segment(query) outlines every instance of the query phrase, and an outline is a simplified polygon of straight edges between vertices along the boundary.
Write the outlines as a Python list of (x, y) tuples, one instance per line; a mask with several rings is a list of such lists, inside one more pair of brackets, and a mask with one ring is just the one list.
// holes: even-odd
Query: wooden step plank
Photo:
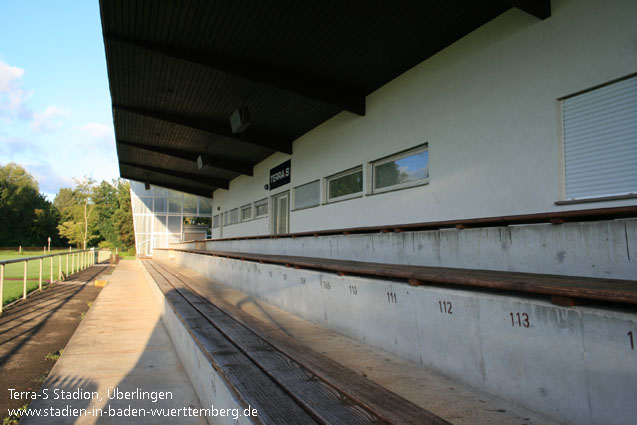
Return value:
[(170, 305), (195, 341), (209, 360), (214, 368), (219, 374), (244, 407), (251, 406), (257, 409), (259, 414), (258, 419), (265, 424), (281, 424), (318, 423), (283, 391), (249, 359), (235, 347), (180, 295), (158, 269), (154, 267), (150, 260), (143, 260), (143, 264), (164, 294)]
[(206, 255), (222, 255), (228, 258), (243, 258), (247, 260), (275, 264), (289, 264), (302, 268), (325, 270), (338, 273), (402, 279), (411, 279), (435, 285), (457, 285), (487, 289), (511, 291), (552, 296), (560, 296), (618, 303), (637, 304), (637, 281), (628, 280), (537, 274), (516, 272), (496, 271), (380, 263), (295, 256), (281, 256), (275, 255), (182, 249), (173, 250)]
[[(396, 228), (406, 231), (417, 231), (434, 230), (458, 227), (462, 228), (471, 227), (497, 227), (528, 224), (549, 223), (553, 220), (560, 220), (572, 222), (577, 222), (631, 218), (637, 217), (637, 206), (624, 206), (620, 207), (596, 208), (588, 209), (514, 215), (473, 218), (427, 222), (423, 222), (375, 226), (358, 227), (289, 233), (282, 235), (277, 235), (276, 238), (295, 237), (312, 237), (338, 235), (346, 233), (351, 234), (387, 233)], [(273, 235), (258, 235), (214, 239), (217, 241), (246, 240), (254, 239), (273, 238)]]
[(272, 325), (264, 323), (217, 296), (200, 282), (194, 281), (182, 273), (177, 266), (164, 262), (153, 260), (155, 264), (183, 282), (225, 314), (245, 326), (280, 351), (332, 386), (338, 388), (351, 399), (364, 406), (390, 423), (403, 424), (423, 425), (427, 424), (436, 425), (449, 424), (445, 420), (414, 404), (366, 378), (361, 376), (330, 359), (308, 348)]
[[(303, 405), (317, 417), (326, 423), (368, 424), (381, 423), (380, 419), (371, 413), (366, 411), (345, 395), (319, 379), (292, 359), (280, 352), (273, 346), (246, 327), (233, 319), (183, 283), (179, 278), (172, 275), (169, 279), (171, 283), (180, 294), (191, 304), (223, 335), (236, 346), (262, 370), (274, 380), (284, 387), (290, 395), (299, 403)], [(165, 278), (169, 272), (162, 272)]]

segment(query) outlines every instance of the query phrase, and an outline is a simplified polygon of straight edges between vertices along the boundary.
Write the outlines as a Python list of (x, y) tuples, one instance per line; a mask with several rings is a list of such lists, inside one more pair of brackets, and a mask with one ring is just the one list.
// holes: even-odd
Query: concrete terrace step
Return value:
[(411, 286), (430, 285), (464, 286), (479, 289), (509, 291), (551, 297), (551, 301), (557, 304), (573, 305), (584, 302), (607, 302), (637, 305), (637, 281), (631, 280), (598, 278), (484, 270), (380, 263), (322, 258), (260, 254), (250, 253), (184, 249), (171, 249), (177, 251), (265, 263), (285, 265), (289, 267), (331, 271), (343, 275), (356, 275), (406, 280)]
[[(401, 423), (510, 424), (556, 423), (541, 415), (483, 392), (471, 388), (405, 361), (392, 354), (353, 340), (328, 329), (313, 324), (245, 294), (214, 282), (198, 274), (165, 261), (143, 261), (146, 267), (176, 311), (183, 311), (182, 300), (175, 296), (177, 290), (198, 309), (210, 316), (210, 323), (205, 327), (195, 317), (189, 316), (186, 324), (192, 327), (195, 338), (205, 338), (204, 327), (210, 332), (223, 334), (259, 364), (266, 374), (291, 392), (300, 391), (300, 404), (320, 418), (323, 423), (355, 423), (337, 412), (344, 406), (318, 402), (316, 393), (310, 388), (301, 389), (308, 381), (313, 383), (324, 382), (341, 394), (340, 399), (351, 399), (347, 406), (358, 403), (364, 411), (376, 417), (375, 422)], [(268, 363), (263, 354), (286, 358), (285, 364), (295, 363), (296, 379), (281, 373), (281, 363)], [(239, 327), (261, 342), (246, 346), (246, 337), (236, 334)], [(254, 383), (239, 390), (242, 397), (253, 398)], [(210, 353), (212, 363), (223, 363), (226, 351), (222, 350), (221, 359), (214, 351)], [(281, 423), (273, 408), (271, 423)], [(364, 415), (359, 417), (357, 423), (367, 423)], [(230, 376), (226, 381), (231, 385), (237, 385)]]
[(451, 378), (568, 423), (618, 425), (632, 424), (637, 413), (636, 397), (637, 361), (634, 339), (637, 332), (637, 315), (633, 306), (604, 303), (582, 306), (563, 306), (550, 303), (544, 296), (506, 291), (479, 290), (463, 285), (432, 285), (410, 286), (406, 280), (379, 276), (352, 275), (327, 269), (285, 267), (286, 263), (270, 263), (247, 259), (244, 254), (234, 253), (235, 258), (196, 252), (159, 250), (155, 254), (156, 260), (167, 260), (245, 293), (251, 300), (264, 301), (304, 319), (359, 341), (390, 352), (417, 365), (435, 370)]

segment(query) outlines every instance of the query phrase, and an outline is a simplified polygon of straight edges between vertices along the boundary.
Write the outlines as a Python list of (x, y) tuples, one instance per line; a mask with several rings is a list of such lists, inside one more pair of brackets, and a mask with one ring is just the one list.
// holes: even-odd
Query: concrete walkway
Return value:
[(20, 423), (33, 424), (47, 423), (66, 424), (206, 424), (205, 418), (193, 416), (201, 406), (160, 319), (160, 313), (155, 304), (144, 277), (136, 261), (121, 261), (67, 346), (39, 392), (37, 400), (33, 400), (29, 406), (31, 414), (47, 412), (48, 417), (23, 417)]

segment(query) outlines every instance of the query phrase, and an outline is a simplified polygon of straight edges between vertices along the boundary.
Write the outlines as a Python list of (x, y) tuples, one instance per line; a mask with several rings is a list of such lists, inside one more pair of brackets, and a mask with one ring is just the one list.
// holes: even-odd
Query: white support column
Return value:
[(28, 261), (25, 261), (24, 263), (23, 286), (23, 299), (26, 299), (27, 293), (27, 281), (28, 265)]
[(3, 307), (3, 300), (4, 280), (4, 275), (5, 265), (3, 264), (1, 265), (0, 266), (0, 314), (2, 313)]

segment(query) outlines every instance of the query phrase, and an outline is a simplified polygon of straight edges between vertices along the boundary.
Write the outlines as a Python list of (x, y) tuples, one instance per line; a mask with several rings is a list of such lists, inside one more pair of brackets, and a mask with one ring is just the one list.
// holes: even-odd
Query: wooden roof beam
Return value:
[(120, 165), (132, 167), (151, 172), (192, 181), (197, 183), (211, 186), (215, 188), (229, 189), (229, 182), (226, 180), (214, 178), (204, 175), (188, 173), (172, 170), (156, 167), (147, 166), (139, 164), (120, 161)]
[(157, 146), (153, 146), (121, 140), (117, 140), (117, 144), (124, 146), (156, 153), (189, 161), (196, 162), (199, 155), (204, 154), (208, 156), (208, 163), (210, 167), (221, 169), (227, 171), (239, 173), (244, 175), (253, 176), (253, 166), (250, 164), (245, 162), (222, 158), (218, 157), (214, 155), (189, 151), (166, 148)]
[(505, 2), (521, 10), (534, 16), (539, 19), (544, 20), (551, 16), (551, 0), (509, 0)]
[(114, 112), (116, 114), (118, 110), (125, 111), (171, 123), (192, 128), (212, 134), (236, 140), (257, 146), (288, 154), (292, 154), (292, 141), (279, 140), (268, 135), (260, 134), (251, 129), (239, 134), (233, 134), (229, 122), (217, 122), (198, 120), (187, 116), (158, 111), (150, 109), (136, 107), (118, 104), (113, 104)]
[(154, 52), (166, 56), (196, 64), (258, 83), (263, 84), (320, 102), (364, 117), (366, 111), (365, 96), (361, 94), (353, 93), (318, 82), (304, 76), (287, 74), (278, 70), (264, 68), (258, 64), (241, 62), (227, 58), (219, 57), (207, 52), (195, 52), (184, 49), (169, 47), (159, 44), (113, 34), (105, 34), (106, 39)]
[(192, 194), (203, 197), (212, 199), (212, 190), (208, 191), (201, 189), (196, 189), (173, 184), (168, 184), (157, 181), (151, 178), (140, 179), (139, 177), (135, 177), (131, 174), (121, 173), (122, 178), (136, 181), (144, 183), (147, 182), (150, 184), (168, 189), (175, 190), (181, 192)]

